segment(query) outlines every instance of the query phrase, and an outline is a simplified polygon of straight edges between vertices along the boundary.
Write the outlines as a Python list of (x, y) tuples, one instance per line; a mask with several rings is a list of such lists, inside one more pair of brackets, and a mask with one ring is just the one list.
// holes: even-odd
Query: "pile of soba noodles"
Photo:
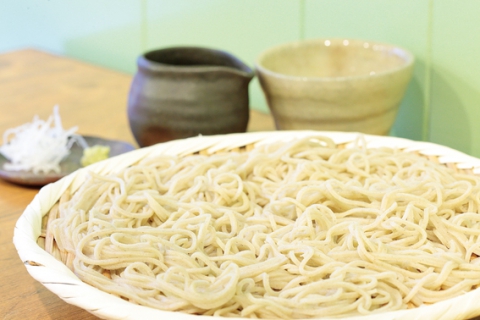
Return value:
[(59, 217), (49, 223), (49, 229), (58, 249), (69, 256), (67, 264), (82, 281), (134, 303), (158, 309), (205, 315), (260, 318), (308, 318), (368, 314), (417, 307), (457, 296), (477, 288), (480, 283), (480, 178), (460, 173), (415, 154), (387, 148), (369, 149), (360, 144), (351, 148), (338, 148), (329, 138), (317, 137), (257, 146), (247, 152), (232, 152), (209, 155), (198, 154), (182, 157), (164, 156), (146, 159), (114, 175), (102, 176), (92, 173), (78, 191), (60, 205)]

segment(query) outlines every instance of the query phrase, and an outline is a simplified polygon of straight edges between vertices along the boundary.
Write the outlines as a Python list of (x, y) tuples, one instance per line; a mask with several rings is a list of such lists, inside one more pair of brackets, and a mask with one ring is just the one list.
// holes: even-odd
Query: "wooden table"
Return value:
[[(126, 114), (127, 97), (131, 79), (130, 75), (108, 70), (77, 61), (34, 50), (23, 50), (0, 55), (0, 131), (1, 135), (7, 129), (32, 121), (33, 115), (38, 115), (42, 119), (46, 119), (52, 114), (53, 106), (58, 103), (64, 128), (79, 126), (79, 133), (126, 141), (136, 145), (128, 125)], [(0, 319), (96, 319), (96, 317), (77, 307), (67, 304), (30, 277), (18, 256), (12, 241), (15, 223), (25, 208), (32, 200), (39, 189), (21, 187), (0, 180), (0, 259), (1, 263), (0, 276)], [(274, 130), (273, 122), (270, 116), (252, 110), (249, 131)]]

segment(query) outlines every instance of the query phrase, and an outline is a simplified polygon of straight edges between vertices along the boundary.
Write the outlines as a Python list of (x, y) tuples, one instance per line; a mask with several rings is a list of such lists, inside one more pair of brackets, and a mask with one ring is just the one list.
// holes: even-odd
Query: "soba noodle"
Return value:
[(159, 309), (214, 316), (264, 318), (302, 318), (367, 314), (408, 308), (433, 303), (462, 294), (476, 288), (480, 282), (480, 179), (472, 175), (462, 174), (418, 155), (388, 148), (368, 149), (360, 146), (340, 149), (328, 138), (319, 137), (256, 147), (247, 152), (179, 157), (165, 156), (145, 160), (110, 177), (93, 174), (71, 198), (60, 206), (59, 218), (49, 223), (58, 249), (72, 257), (67, 263), (82, 281), (135, 303)]

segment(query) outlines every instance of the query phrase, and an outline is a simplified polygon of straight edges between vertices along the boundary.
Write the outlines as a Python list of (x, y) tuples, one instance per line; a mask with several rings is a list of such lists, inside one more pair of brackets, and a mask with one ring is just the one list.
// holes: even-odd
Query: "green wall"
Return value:
[[(267, 48), (282, 43), (306, 38), (345, 37), (386, 42), (399, 45), (412, 51), (416, 57), (415, 71), (391, 135), (418, 140), (426, 140), (452, 147), (480, 158), (480, 126), (476, 124), (480, 116), (480, 20), (480, 0), (474, 0), (394, 0), (121, 0), (0, 0), (0, 52), (32, 47), (72, 57), (129, 73), (136, 72), (136, 56), (150, 49), (178, 45), (200, 45), (226, 50), (236, 55), (252, 66), (258, 54)], [(251, 83), (251, 104), (254, 109), (268, 111), (257, 80)]]

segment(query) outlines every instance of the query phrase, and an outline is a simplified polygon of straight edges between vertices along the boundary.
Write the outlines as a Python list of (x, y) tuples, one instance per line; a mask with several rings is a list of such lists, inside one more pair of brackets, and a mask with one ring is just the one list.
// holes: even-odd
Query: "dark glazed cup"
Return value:
[(148, 146), (156, 143), (195, 136), (233, 133), (246, 131), (249, 118), (249, 106), (248, 85), (254, 75), (253, 70), (237, 58), (225, 52), (206, 48), (190, 47), (176, 47), (151, 51), (139, 57), (137, 61), (138, 70), (131, 84), (128, 102), (128, 116), (130, 127), (135, 138), (140, 147)]

